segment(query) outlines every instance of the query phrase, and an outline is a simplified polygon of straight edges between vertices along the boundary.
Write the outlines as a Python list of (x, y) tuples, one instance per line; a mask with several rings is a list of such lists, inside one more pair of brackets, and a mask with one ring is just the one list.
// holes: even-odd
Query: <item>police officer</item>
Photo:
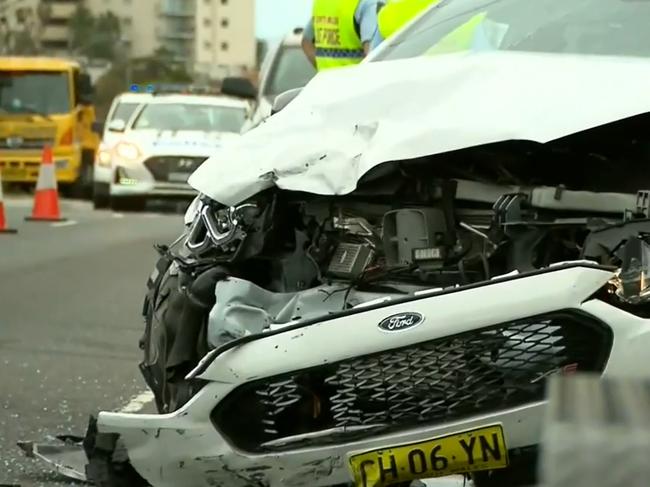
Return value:
[(379, 35), (375, 37), (374, 41), (373, 48), (383, 40), (388, 38), (429, 6), (441, 0), (386, 0), (386, 4), (381, 10), (378, 15), (378, 25)]
[[(467, 21), (439, 40), (423, 54), (431, 55), (470, 51), (491, 50), (496, 48), (507, 31), (507, 24), (500, 24), (487, 18), (487, 12), (478, 12)], [(431, 5), (440, 3), (444, 0), (387, 0), (386, 4), (378, 14), (378, 26), (379, 34), (375, 39), (381, 41), (396, 32)]]
[(369, 52), (372, 44), (378, 44), (379, 35), (377, 21), (377, 15), (386, 0), (314, 0), (311, 18), (304, 30), (302, 44), (303, 50), (311, 62), (319, 71), (327, 69), (343, 67), (358, 64)]

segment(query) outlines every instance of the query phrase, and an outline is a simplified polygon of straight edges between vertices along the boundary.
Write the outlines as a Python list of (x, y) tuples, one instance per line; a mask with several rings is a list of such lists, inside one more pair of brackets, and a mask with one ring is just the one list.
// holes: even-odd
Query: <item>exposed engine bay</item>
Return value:
[[(285, 110), (214, 154), (188, 180), (201, 195), (186, 214), (184, 233), (172, 245), (159, 247), (160, 257), (150, 278), (143, 310), (146, 324), (141, 369), (162, 414), (144, 415), (103, 411), (89, 428), (87, 456), (101, 477), (111, 470), (141, 478), (120, 484), (171, 487), (187, 485), (346, 487), (370, 474), (383, 485), (389, 467), (394, 481), (409, 469), (412, 480), (428, 476), (409, 461), (422, 441), (431, 445), (427, 474), (466, 473), (477, 487), (535, 484), (536, 450), (543, 440), (547, 378), (584, 372), (604, 377), (650, 376), (643, 364), (650, 344), (650, 198), (647, 168), (649, 105), (642, 95), (649, 61), (630, 55), (565, 54), (565, 42), (545, 29), (553, 52), (510, 52), (495, 50), (370, 63), (317, 76)], [(503, 442), (483, 432), (502, 463), (481, 466), (441, 448), (441, 439), (491, 426), (501, 425)], [(606, 45), (622, 30), (603, 21)], [(444, 473), (435, 464), (441, 458), (459, 461)], [(393, 453), (408, 445), (414, 447), (399, 461)], [(614, 102), (609, 101), (613, 86), (619, 88)], [(556, 32), (557, 14), (549, 23)]]
[(148, 326), (143, 342), (146, 357), (141, 367), (162, 411), (172, 411), (184, 403), (200, 385), (183, 379), (207, 352), (234, 340), (291, 324), (308, 322), (343, 310), (453, 286), (476, 283), (514, 271), (526, 271), (549, 266), (555, 262), (589, 259), (605, 265), (621, 262), (605, 236), (606, 229), (631, 219), (648, 217), (648, 195), (631, 187), (639, 183), (646, 149), (630, 135), (643, 128), (646, 117), (637, 117), (544, 145), (524, 142), (507, 142), (415, 160), (383, 164), (364, 176), (353, 193), (339, 197), (268, 189), (236, 207), (226, 207), (206, 197), (197, 199), (190, 210), (194, 215), (185, 232), (172, 246), (160, 248), (162, 257), (152, 278), (145, 308)]

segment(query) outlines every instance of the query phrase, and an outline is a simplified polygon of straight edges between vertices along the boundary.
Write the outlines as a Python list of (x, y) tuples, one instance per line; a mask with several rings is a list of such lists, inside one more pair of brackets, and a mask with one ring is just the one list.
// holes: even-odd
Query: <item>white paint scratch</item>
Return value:
[(74, 220), (68, 220), (70, 221), (66, 221), (54, 223), (51, 224), (52, 227), (64, 227), (76, 225), (78, 224), (78, 222)]

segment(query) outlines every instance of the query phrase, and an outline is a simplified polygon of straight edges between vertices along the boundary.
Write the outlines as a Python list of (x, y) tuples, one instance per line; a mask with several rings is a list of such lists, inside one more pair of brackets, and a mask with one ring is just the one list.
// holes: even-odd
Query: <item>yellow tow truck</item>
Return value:
[(43, 149), (47, 144), (52, 148), (58, 184), (63, 193), (72, 196), (90, 196), (93, 179), (93, 163), (100, 139), (95, 126), (95, 111), (92, 101), (92, 84), (89, 76), (83, 72), (80, 64), (72, 60), (46, 57), (0, 57), (0, 169), (4, 182), (33, 186), (37, 180)]

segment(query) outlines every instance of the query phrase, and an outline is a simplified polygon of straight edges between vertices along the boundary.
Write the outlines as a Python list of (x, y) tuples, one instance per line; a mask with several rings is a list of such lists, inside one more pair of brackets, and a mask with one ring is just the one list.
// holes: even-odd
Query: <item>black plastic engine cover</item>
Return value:
[(183, 271), (179, 266), (173, 265), (173, 260), (166, 252), (161, 257), (156, 267), (158, 271), (157, 276), (149, 281), (149, 288), (144, 305), (145, 331), (140, 344), (145, 354), (139, 368), (154, 395), (158, 411), (162, 413), (173, 411), (186, 402), (195, 392), (196, 384), (190, 384), (183, 378), (209, 350), (206, 340), (206, 330), (209, 312), (215, 301), (214, 289), (218, 280), (228, 276), (224, 268), (216, 267), (203, 272), (196, 277)]

